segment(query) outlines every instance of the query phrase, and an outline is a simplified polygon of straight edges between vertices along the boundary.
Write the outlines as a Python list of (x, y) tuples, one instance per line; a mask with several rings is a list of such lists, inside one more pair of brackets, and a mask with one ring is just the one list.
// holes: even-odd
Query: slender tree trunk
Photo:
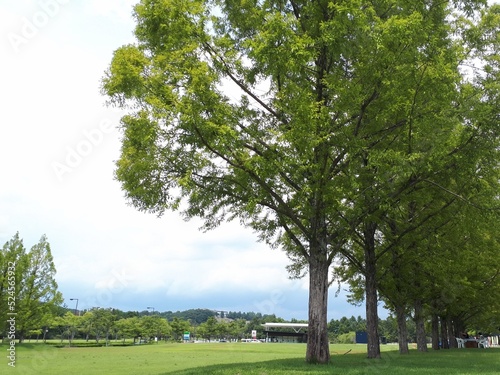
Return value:
[(405, 306), (399, 306), (395, 309), (398, 332), (398, 336), (399, 354), (409, 354), (408, 341), (408, 334), (406, 318), (405, 310)]
[(438, 314), (432, 314), (431, 321), (431, 327), (432, 331), (431, 335), (432, 339), (432, 349), (434, 350), (438, 350), (440, 349), (439, 344), (439, 319), (437, 315)]
[(365, 273), (366, 312), (368, 344), (367, 353), (368, 358), (372, 359), (381, 357), (380, 352), (380, 346), (378, 330), (378, 296), (377, 291), (376, 268), (375, 239), (376, 224), (367, 222), (365, 230), (365, 247), (364, 251), (365, 261)]
[(449, 345), (448, 336), (446, 319), (442, 317), (440, 317), (441, 329), (441, 347), (444, 349), (449, 349)]
[(449, 348), (456, 348), (458, 347), (458, 343), (456, 342), (454, 330), (454, 326), (452, 320), (449, 318), (447, 318), (447, 329), (449, 341)]
[(461, 318), (457, 318), (455, 317), (453, 321), (453, 325), (454, 339), (455, 346), (453, 347), (458, 347), (458, 342), (457, 344), (456, 338), (462, 338), (463, 333), (465, 333), (466, 329), (462, 319)]
[(328, 285), (328, 274), (329, 266), (325, 258), (319, 254), (312, 252), (309, 262), (309, 317), (307, 341), (306, 361), (312, 363), (320, 363), (324, 364), (330, 362), (329, 342), (328, 338), (327, 321)]
[(420, 299), (417, 299), (414, 304), (415, 314), (416, 331), (417, 345), (417, 350), (423, 352), (427, 352), (427, 339), (426, 335), (424, 318), (422, 302)]
[(453, 329), (455, 337), (461, 338), (462, 333), (465, 331), (465, 326), (461, 319), (459, 318), (454, 318), (453, 323)]

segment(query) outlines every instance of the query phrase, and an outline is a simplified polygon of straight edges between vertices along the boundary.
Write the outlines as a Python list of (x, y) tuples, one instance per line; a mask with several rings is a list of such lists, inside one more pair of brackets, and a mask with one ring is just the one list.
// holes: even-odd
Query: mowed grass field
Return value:
[[(496, 374), (500, 374), (500, 348), (478, 349), (457, 349), (434, 351), (422, 354), (413, 349), (408, 356), (399, 356), (396, 345), (385, 345), (381, 347), (383, 351), (381, 360), (366, 360), (366, 345), (331, 345), (332, 363), (328, 365), (309, 365), (304, 362), (306, 344), (252, 343), (197, 343), (181, 344), (163, 343), (135, 346), (121, 347), (57, 348), (49, 345), (24, 343), (16, 346), (16, 368), (8, 367), (8, 359), (4, 354), (0, 366), (0, 374), (20, 374), (53, 375), (92, 374), (121, 375), (158, 375), (165, 374), (188, 375), (287, 375), (310, 374), (314, 375), (339, 374), (343, 375), (370, 374)], [(8, 346), (4, 344), (0, 346), (3, 353), (8, 353)]]

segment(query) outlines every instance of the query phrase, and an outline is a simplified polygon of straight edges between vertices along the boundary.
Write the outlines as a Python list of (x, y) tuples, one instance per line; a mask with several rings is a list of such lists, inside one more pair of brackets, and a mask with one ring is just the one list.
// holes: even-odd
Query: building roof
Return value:
[(275, 323), (269, 322), (271, 323), (266, 323), (262, 325), (266, 328), (267, 331), (269, 328), (292, 328), (295, 332), (299, 332), (302, 328), (307, 328), (309, 324), (305, 323)]

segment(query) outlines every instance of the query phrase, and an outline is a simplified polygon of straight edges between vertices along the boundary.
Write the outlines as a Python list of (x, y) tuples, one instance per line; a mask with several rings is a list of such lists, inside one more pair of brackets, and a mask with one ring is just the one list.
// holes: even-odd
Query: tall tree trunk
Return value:
[(376, 267), (375, 240), (376, 224), (372, 223), (367, 223), (364, 231), (365, 241), (364, 258), (365, 256), (365, 268), (366, 318), (368, 342), (367, 354), (368, 358), (372, 359), (381, 357), (380, 352), (380, 346), (378, 330), (378, 297), (377, 290)]
[(457, 348), (458, 346), (458, 344), (455, 338), (454, 327), (453, 323), (451, 319), (452, 318), (447, 318), (447, 328), (449, 343), (449, 348)]
[(320, 363), (324, 364), (330, 362), (329, 342), (328, 338), (327, 321), (328, 285), (328, 275), (329, 265), (325, 257), (313, 253), (309, 260), (309, 317), (307, 341), (306, 361), (312, 363)]
[(444, 317), (440, 317), (441, 329), (441, 347), (444, 349), (449, 349), (449, 345), (447, 327), (447, 323), (445, 318)]
[(427, 339), (426, 335), (424, 318), (422, 302), (420, 299), (416, 299), (414, 304), (415, 316), (416, 330), (417, 346), (417, 350), (423, 352), (427, 352)]
[(398, 331), (398, 336), (399, 354), (409, 354), (408, 339), (408, 334), (406, 318), (405, 307), (403, 306), (397, 306), (395, 309), (397, 323)]
[(432, 349), (434, 350), (438, 350), (440, 349), (439, 344), (439, 318), (436, 314), (432, 314), (431, 321), (431, 327), (432, 331), (431, 335), (432, 339)]
[[(465, 331), (465, 325), (462, 320), (463, 319), (459, 318), (455, 317), (453, 320), (453, 330), (455, 338), (462, 338), (462, 335)], [(458, 348), (458, 343), (457, 346)]]

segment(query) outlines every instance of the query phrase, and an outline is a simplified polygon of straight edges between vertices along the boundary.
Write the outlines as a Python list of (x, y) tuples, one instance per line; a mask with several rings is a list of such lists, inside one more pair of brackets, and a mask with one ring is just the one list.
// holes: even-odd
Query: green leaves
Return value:
[[(214, 226), (224, 218), (238, 218), (264, 232), (263, 237), (302, 247), (319, 231), (312, 227), (311, 217), (323, 217), (328, 239), (340, 237), (339, 228), (351, 227), (369, 212), (381, 214), (399, 204), (389, 201), (400, 199), (403, 193), (411, 193), (417, 184), (457, 165), (462, 142), (467, 142), (468, 128), (463, 126), (472, 116), (469, 107), (480, 108), (469, 100), (457, 66), (463, 55), (460, 44), (454, 41), (446, 2), (429, 6), (411, 1), (364, 3), (356, 1), (331, 3), (230, 1), (144, 0), (135, 7), (137, 46), (127, 45), (116, 51), (102, 89), (117, 105), (134, 104), (138, 110), (123, 119), (124, 133), (122, 153), (116, 174), (134, 205), (141, 209), (159, 213), (166, 209), (177, 209), (181, 199), (187, 198), (186, 216), (202, 215)], [(496, 12), (491, 11), (480, 29), (494, 30)], [(274, 237), (281, 226), (287, 229), (280, 235), (291, 236), (289, 242)], [(493, 98), (495, 90), (493, 79), (483, 83)], [(480, 37), (469, 26), (470, 44)], [(491, 43), (494, 34), (490, 33), (483, 43)], [(468, 107), (460, 107), (466, 99)]]
[[(103, 81), (103, 91), (118, 105), (128, 106), (131, 113), (123, 118), (123, 147), (116, 174), (130, 200), (139, 209), (158, 213), (183, 207), (186, 217), (204, 217), (206, 230), (225, 220), (237, 219), (256, 230), (261, 239), (288, 252), (293, 263), (289, 269), (300, 276), (313, 259), (322, 259), (316, 270), (330, 266), (340, 251), (356, 268), (344, 273), (352, 278), (362, 272), (367, 248), (372, 261), (397, 248), (402, 254), (416, 252), (416, 243), (432, 236), (440, 227), (456, 220), (452, 214), (475, 199), (488, 207), (497, 184), (498, 102), (498, 8), (483, 12), (481, 20), (457, 18), (452, 12), (454, 5), (467, 12), (480, 8), (481, 1), (427, 3), (407, 0), (370, 2), (356, 1), (260, 1), (143, 0), (135, 7), (137, 45), (119, 48)], [(471, 78), (464, 75), (460, 65), (468, 57), (480, 60), (485, 72), (473, 69)], [(381, 274), (391, 273), (390, 267), (379, 270)]]
[(124, 100), (133, 98), (141, 97), (144, 92), (144, 76), (148, 60), (142, 52), (136, 46), (128, 45), (120, 48), (114, 52), (113, 61), (106, 76), (103, 80), (103, 90), (111, 97), (112, 101), (119, 105), (125, 104)]
[(0, 252), (0, 317), (2, 321), (0, 327), (0, 333), (6, 321), (6, 313), (15, 313), (17, 338), (22, 341), (25, 335), (32, 329), (39, 329), (53, 309), (62, 302), (62, 295), (57, 290), (57, 284), (55, 280), (56, 271), (51, 253), (50, 246), (45, 235), (27, 252), (18, 233), (10, 241), (6, 242)]

